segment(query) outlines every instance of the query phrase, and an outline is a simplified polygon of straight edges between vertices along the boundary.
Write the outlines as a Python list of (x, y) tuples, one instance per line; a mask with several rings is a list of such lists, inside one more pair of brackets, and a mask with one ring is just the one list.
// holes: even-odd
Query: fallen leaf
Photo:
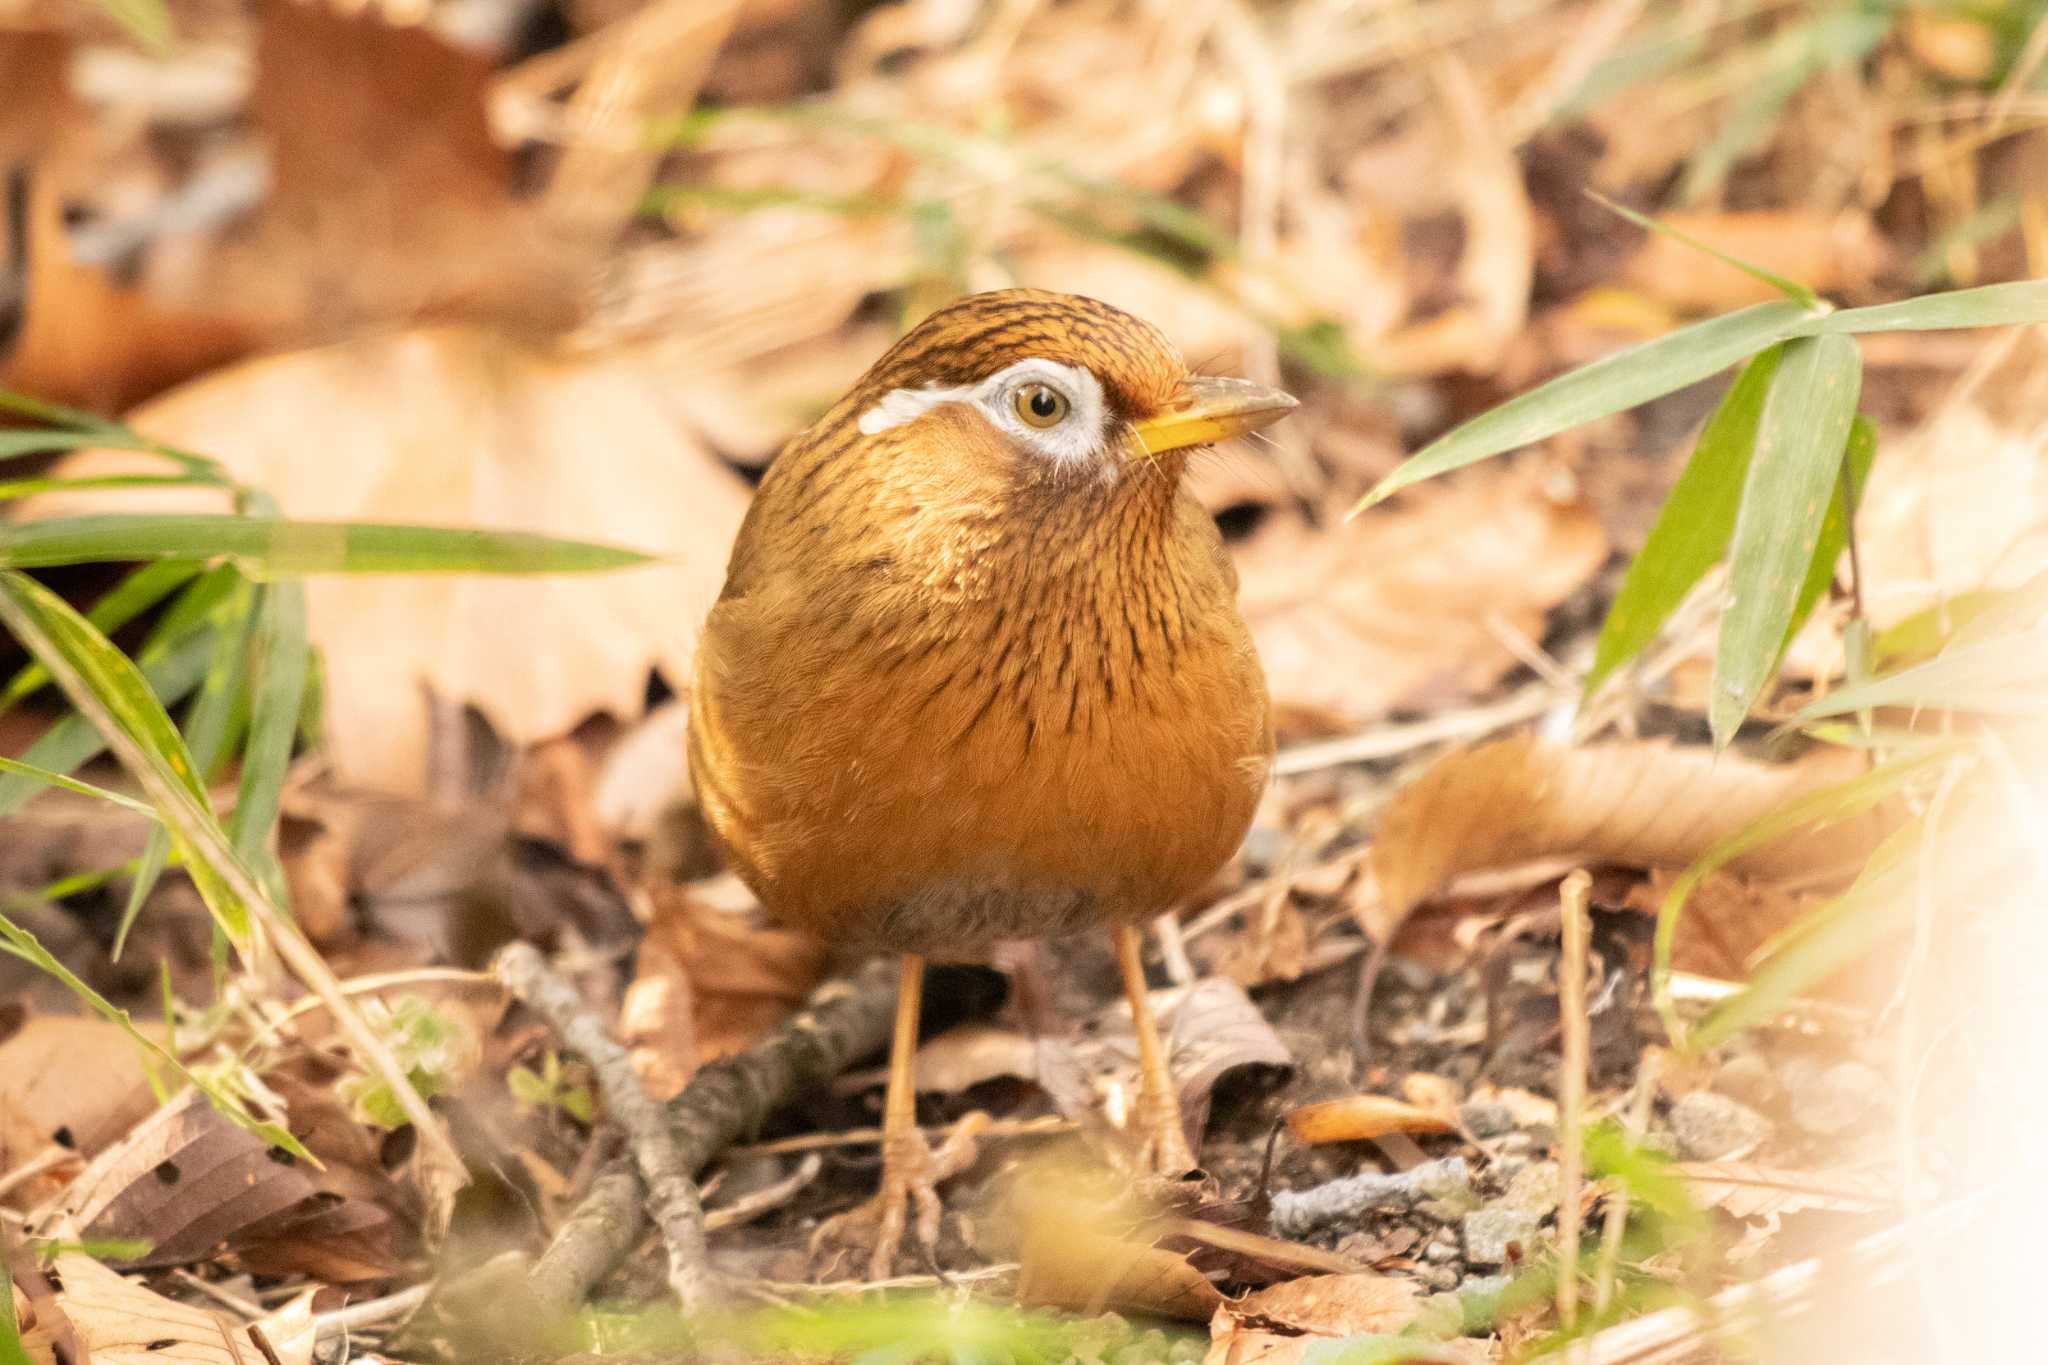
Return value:
[(1325, 731), (1380, 717), (1393, 708), (1423, 703), (1442, 706), (1485, 689), (1517, 665), (1507, 640), (1541, 638), (1545, 613), (1575, 591), (1604, 562), (1608, 544), (1591, 509), (1577, 502), (1559, 502), (1544, 492), (1542, 470), (1526, 464), (1478, 470), (1406, 493), (1401, 501), (1351, 524), (1315, 529), (1292, 517), (1271, 516), (1238, 551), (1242, 610), (1250, 623), (1282, 727)]
[[(762, 923), (757, 907), (733, 879), (690, 887), (651, 886), (654, 909), (646, 940), (660, 940), (689, 982), (698, 1063), (739, 1051), (795, 1010), (824, 976), (828, 946), (814, 936)], [(736, 889), (722, 898), (716, 889), (721, 885)]]
[(665, 935), (649, 934), (641, 943), (635, 955), (634, 977), (621, 1002), (618, 1027), (619, 1040), (627, 1047), (635, 1074), (649, 1097), (664, 1103), (681, 1093), (702, 1058), (694, 1024), (694, 998), (690, 976)]
[[(350, 784), (416, 793), (425, 781), (428, 713), (420, 687), (478, 707), (501, 733), (522, 744), (564, 734), (592, 713), (639, 714), (650, 668), (679, 684), (688, 679), (695, 629), (715, 599), (747, 496), (743, 483), (695, 445), (668, 402), (660, 376), (631, 353), (578, 354), (533, 348), (480, 329), (447, 326), (251, 361), (171, 392), (130, 416), (151, 437), (221, 459), (239, 478), (270, 493), (287, 515), (521, 529), (629, 546), (665, 557), (662, 563), (609, 574), (500, 578), (481, 576), (322, 576), (307, 581), (310, 634), (323, 652), (327, 739), (341, 777)], [(205, 490), (141, 496), (34, 499), (24, 518), (87, 510), (226, 510), (226, 500)], [(125, 452), (90, 452), (64, 462), (67, 474), (130, 472), (157, 464)]]
[(1297, 1365), (1317, 1343), (1350, 1336), (1398, 1333), (1418, 1316), (1420, 1286), (1412, 1279), (1363, 1272), (1304, 1277), (1267, 1287), (1221, 1307), (1211, 1320), (1212, 1341), (1206, 1365)]
[(1397, 1133), (1440, 1133), (1453, 1131), (1456, 1125), (1440, 1112), (1385, 1096), (1367, 1094), (1302, 1106), (1286, 1114), (1288, 1128), (1297, 1140), (1309, 1144), (1365, 1140)]
[(1224, 1302), (1221, 1293), (1185, 1256), (1154, 1245), (1135, 1230), (1118, 1229), (1111, 1223), (1116, 1195), (1098, 1188), (1085, 1178), (1061, 1176), (1055, 1168), (1041, 1168), (1012, 1190), (1020, 1234), (1018, 1298), (1023, 1303), (1093, 1314), (1109, 1309), (1133, 1310), (1191, 1321), (1206, 1321)]
[(1873, 1213), (1893, 1207), (1898, 1197), (1897, 1181), (1886, 1177), (1849, 1175), (1838, 1172), (1806, 1172), (1733, 1161), (1675, 1163), (1671, 1170), (1683, 1179), (1693, 1198), (1703, 1207), (1718, 1209), (1740, 1220), (1812, 1210), (1846, 1213)]
[[(1364, 929), (1377, 943), (1392, 932), (1415, 905), (1464, 873), (1541, 859), (1584, 858), (1637, 867), (1684, 867), (1726, 837), (1785, 802), (1861, 772), (1861, 757), (1829, 750), (1792, 764), (1767, 764), (1656, 741), (1614, 743), (1569, 750), (1522, 736), (1448, 754), (1399, 792), (1382, 816), (1372, 855), (1379, 896), (1358, 903)], [(1852, 872), (1883, 831), (1885, 816), (1878, 812), (1834, 826), (1823, 834), (1765, 844), (1729, 866), (1736, 871), (1769, 878)]]
[(0, 1105), (39, 1140), (37, 1146), (58, 1142), (91, 1157), (156, 1107), (138, 1046), (116, 1025), (104, 1019), (73, 1016), (32, 1016), (0, 1046)]
[[(1889, 262), (1890, 250), (1868, 216), (1856, 211), (1827, 215), (1809, 207), (1744, 211), (1681, 211), (1660, 213), (1657, 220), (1720, 250), (1825, 293), (1864, 291)], [(1664, 233), (1649, 233), (1621, 270), (1621, 282), (1684, 313), (1719, 313), (1782, 297), (1774, 286)]]
[(1517, 1128), (1555, 1127), (1558, 1120), (1558, 1109), (1555, 1101), (1523, 1088), (1480, 1084), (1470, 1093), (1469, 1103), (1497, 1103), (1507, 1108)]
[[(1743, 876), (1723, 871), (1715, 873), (1694, 887), (1689, 897), (1678, 942), (1674, 946), (1674, 969), (1730, 981), (1745, 979), (1753, 966), (1755, 952), (1776, 936), (1819, 908), (1826, 898), (1821, 893), (1797, 891), (1767, 878)], [(1648, 914), (1657, 914), (1678, 873), (1661, 868), (1651, 870), (1649, 879), (1630, 888), (1625, 903)]]
[[(96, 1365), (269, 1365), (250, 1337), (221, 1315), (156, 1294), (83, 1255), (65, 1252), (56, 1258), (53, 1278), (62, 1285), (57, 1299), (83, 1350)], [(22, 1344), (34, 1365), (59, 1365), (48, 1324), (40, 1323), (22, 1332)]]

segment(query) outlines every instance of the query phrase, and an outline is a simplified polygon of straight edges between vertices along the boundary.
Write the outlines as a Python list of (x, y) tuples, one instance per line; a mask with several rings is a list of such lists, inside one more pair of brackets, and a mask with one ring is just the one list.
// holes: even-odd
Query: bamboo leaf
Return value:
[(622, 548), (519, 532), (424, 526), (303, 521), (221, 514), (108, 514), (32, 522), (0, 530), (0, 566), (19, 569), (99, 561), (228, 557), (265, 576), (317, 573), (463, 573), (542, 574), (601, 571), (651, 562), (652, 556)]
[(1811, 311), (1789, 300), (1777, 300), (1688, 326), (1620, 351), (1572, 371), (1473, 418), (1424, 448), (1383, 480), (1352, 510), (1354, 515), (1414, 483), (1497, 454), (1525, 446), (1581, 424), (1632, 407), (1707, 378), (1763, 348), (1797, 335), (1814, 320)]
[(1855, 333), (1972, 328), (2048, 322), (2048, 280), (2028, 280), (1932, 294), (1888, 304), (1838, 311), (1810, 322), (1801, 334)]
[(2034, 716), (2048, 712), (2048, 662), (2037, 647), (2031, 650), (2011, 639), (1993, 639), (1955, 644), (1937, 658), (1862, 683), (1846, 685), (1802, 708), (1795, 718), (1803, 722), (1885, 706), (1927, 707), (1999, 715)]
[(1789, 341), (1766, 398), (1729, 553), (1730, 598), (1722, 620), (1709, 713), (1710, 726), (1717, 746), (1730, 740), (1773, 670), (1819, 541), (1821, 528), (1842, 461), (1860, 387), (1862, 362), (1855, 344), (1845, 337), (1830, 336)]
[[(121, 959), (127, 937), (142, 908), (168, 864), (171, 845), (169, 833), (159, 825), (152, 829), (144, 851), (138, 860), (109, 955), (116, 963)], [(169, 964), (167, 959), (162, 963), (167, 972)]]
[[(200, 572), (201, 566), (195, 562), (159, 561), (138, 568), (102, 597), (89, 612), (87, 619), (102, 632), (110, 634), (182, 587)], [(48, 673), (32, 661), (18, 671), (0, 694), (1, 713), (49, 682)]]
[(38, 786), (55, 787), (116, 804), (155, 821), (158, 817), (153, 808), (142, 802), (105, 788), (78, 780), (27, 761), (0, 757), (0, 771), (17, 775)]
[[(1853, 509), (1844, 507), (1843, 481), (1838, 477), (1820, 532), (1816, 548), (1798, 597), (1792, 617), (1777, 653), (1779, 662), (1835, 578), (1837, 563), (1847, 543)], [(1848, 482), (1860, 501), (1861, 492), (1866, 486), (1876, 452), (1876, 432), (1869, 420), (1858, 413), (1852, 420), (1842, 467), (1847, 470)]]
[(283, 879), (271, 855), (267, 841), (278, 811), (307, 687), (309, 649), (304, 588), (296, 582), (267, 585), (257, 621), (253, 652), (258, 673), (251, 684), (252, 706), (249, 737), (243, 758), (241, 782), (228, 831), (238, 852), (254, 866), (264, 870), (274, 896), (281, 896)]
[(1783, 352), (1782, 344), (1761, 351), (1741, 371), (1702, 430), (1695, 450), (1667, 497), (1656, 522), (1627, 573), (1604, 623), (1584, 689), (1589, 696), (1616, 668), (1632, 659), (1656, 637), (1674, 610), (1711, 567), (1723, 558), (1732, 535), (1764, 403)]

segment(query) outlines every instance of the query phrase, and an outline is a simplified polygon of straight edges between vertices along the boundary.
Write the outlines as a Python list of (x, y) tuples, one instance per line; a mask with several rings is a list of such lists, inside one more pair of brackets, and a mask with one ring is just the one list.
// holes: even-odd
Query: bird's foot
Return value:
[(1171, 1093), (1148, 1085), (1141, 1088), (1133, 1120), (1133, 1136), (1139, 1140), (1138, 1165), (1141, 1170), (1167, 1181), (1181, 1180), (1200, 1166), (1187, 1142), (1179, 1104)]
[(889, 1278), (913, 1204), (916, 1216), (912, 1225), (928, 1262), (934, 1258), (940, 1231), (941, 1206), (936, 1185), (971, 1167), (978, 1157), (977, 1135), (992, 1121), (987, 1113), (973, 1112), (962, 1118), (938, 1147), (934, 1150), (915, 1127), (884, 1139), (882, 1181), (878, 1194), (858, 1207), (824, 1221), (813, 1235), (809, 1250), (814, 1263), (829, 1253), (835, 1263), (847, 1253), (868, 1250), (867, 1278), (877, 1281)]

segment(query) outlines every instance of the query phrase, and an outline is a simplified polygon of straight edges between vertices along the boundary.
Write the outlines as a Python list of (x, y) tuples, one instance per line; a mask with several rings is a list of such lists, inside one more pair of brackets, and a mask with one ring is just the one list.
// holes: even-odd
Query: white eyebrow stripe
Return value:
[(933, 408), (947, 403), (971, 400), (977, 391), (974, 386), (930, 387), (919, 389), (896, 389), (887, 394), (874, 406), (861, 415), (857, 426), (862, 435), (873, 435), (914, 420)]

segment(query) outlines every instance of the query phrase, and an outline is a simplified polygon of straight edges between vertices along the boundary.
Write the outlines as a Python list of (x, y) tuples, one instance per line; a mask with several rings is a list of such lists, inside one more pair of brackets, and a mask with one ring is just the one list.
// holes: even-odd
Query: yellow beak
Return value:
[(1138, 443), (1147, 454), (1154, 454), (1211, 444), (1251, 432), (1281, 418), (1298, 406), (1298, 400), (1283, 392), (1236, 378), (1191, 377), (1183, 384), (1183, 397), (1174, 405), (1146, 419), (1132, 424)]

